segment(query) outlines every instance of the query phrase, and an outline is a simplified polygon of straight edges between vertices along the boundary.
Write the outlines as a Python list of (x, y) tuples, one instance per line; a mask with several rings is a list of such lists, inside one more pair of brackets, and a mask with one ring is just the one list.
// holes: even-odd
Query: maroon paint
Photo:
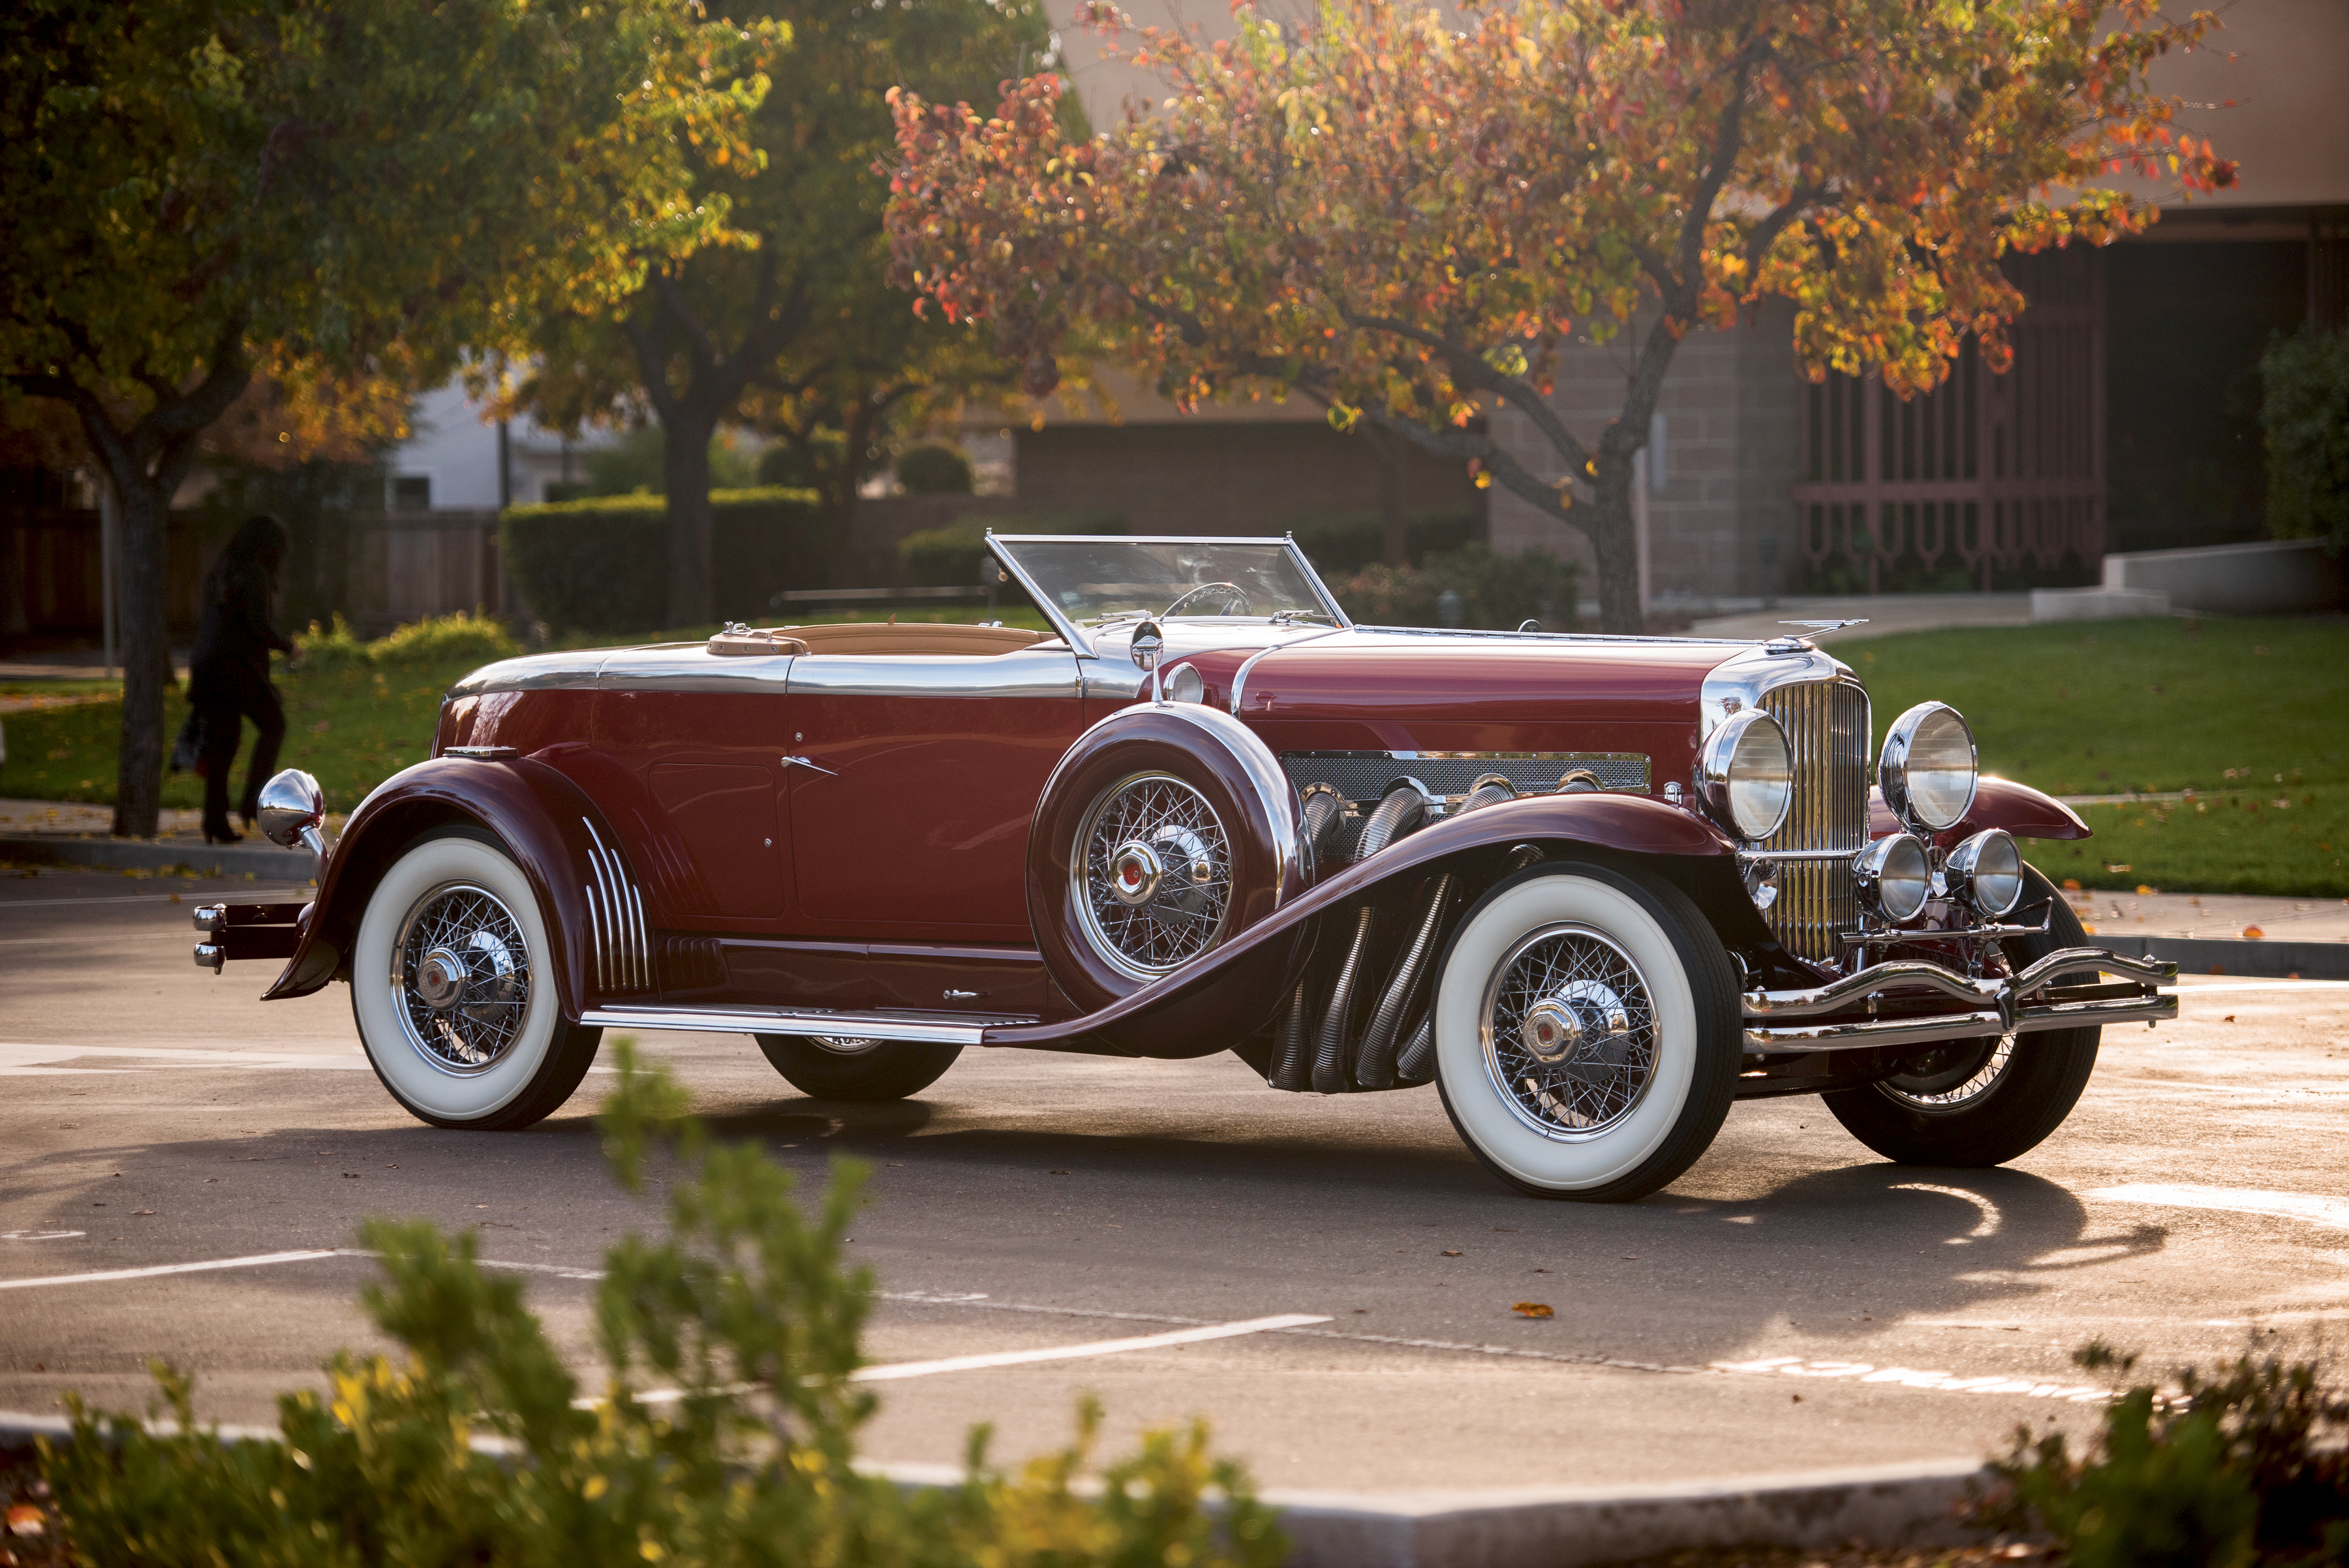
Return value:
[[(1097, 1008), (1140, 988), (1141, 983), (1109, 965), (1082, 936), (1072, 865), (1085, 817), (1103, 793), (1126, 775), (1154, 770), (1172, 774), (1199, 791), (1226, 829), (1231, 900), (1222, 940), (1255, 925), (1303, 889), (1301, 867), (1281, 864), (1277, 832), (1245, 765), (1206, 729), (1177, 710), (1144, 706), (1123, 710), (1089, 730), (1071, 746), (1046, 785), (1026, 839), (1026, 899), (1038, 949), (1053, 981), (1081, 1008)], [(1296, 841), (1299, 804), (1292, 790), (1286, 794), (1288, 837)]]
[[(862, 1010), (885, 1009), (1029, 1014), (1043, 1019), (1067, 1018), (1076, 1012), (1053, 986), (1033, 948), (768, 940), (729, 938), (721, 942), (726, 984), (718, 992), (694, 993), (693, 1002), (713, 1004), (740, 1003)], [(968, 998), (948, 999), (948, 990), (977, 993)]]
[(1030, 931), (1021, 875), (1030, 827), (1043, 784), (1081, 729), (1081, 701), (1072, 690), (1066, 697), (906, 697), (812, 692), (785, 696), (794, 752), (832, 773), (789, 768), (790, 818), (799, 909), (793, 929), (809, 935), (857, 939), (1027, 942)]
[[(374, 792), (347, 823), (327, 861), (312, 915), (295, 952), (264, 1000), (313, 993), (347, 966), (353, 939), (377, 881), (414, 838), (436, 827), (462, 825), (482, 827), (501, 840), (532, 885), (551, 938), (554, 991), (567, 1018), (576, 1019), (586, 1004), (593, 960), (588, 949), (592, 926), (584, 890), (589, 839), (584, 818), (601, 815), (576, 785), (553, 768), (530, 759), (502, 762), (436, 759), (405, 769)], [(306, 961), (328, 949), (336, 954), (336, 966), (318, 973)]]
[(592, 745), (564, 763), (596, 799), (614, 805), (615, 826), (631, 855), (662, 888), (663, 920), (684, 929), (763, 934), (788, 928), (791, 893), (780, 757), (790, 750), (790, 728), (781, 693), (647, 691), (599, 691), (594, 696)]
[(1199, 1041), (1226, 1044), (1260, 1027), (1293, 980), (1298, 937), (1310, 917), (1391, 883), (1415, 882), (1445, 858), (1517, 843), (1582, 844), (1635, 855), (1733, 857), (1735, 843), (1693, 813), (1636, 795), (1604, 793), (1527, 797), (1441, 821), (1314, 886), (1172, 975), (1140, 988), (1082, 1018), (1061, 1023), (988, 1030), (985, 1044), (1063, 1048), (1091, 1039), (1137, 1055), (1184, 1056), (1203, 1054)]
[[(2094, 832), (2073, 810), (2055, 798), (2028, 785), (1987, 775), (1978, 781), (1975, 797), (1965, 817), (1954, 827), (1929, 836), (1936, 846), (1949, 849), (1975, 833), (1992, 827), (2002, 828), (2016, 837), (2057, 840), (2085, 839)], [(1869, 804), (1869, 836), (1876, 839), (1903, 829), (1885, 803), (1879, 790), (1871, 789)]]

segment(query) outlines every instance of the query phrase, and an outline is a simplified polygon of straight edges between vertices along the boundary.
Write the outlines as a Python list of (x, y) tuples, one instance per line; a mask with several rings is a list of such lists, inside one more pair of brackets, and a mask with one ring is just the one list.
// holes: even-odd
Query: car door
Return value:
[(1024, 868), (1030, 823), (1047, 777), (1083, 725), (1076, 657), (1064, 645), (988, 655), (811, 655), (795, 660), (786, 703), (792, 732), (786, 766), (792, 859), (801, 918), (812, 934), (866, 940), (946, 938), (1025, 942), (1029, 935)]

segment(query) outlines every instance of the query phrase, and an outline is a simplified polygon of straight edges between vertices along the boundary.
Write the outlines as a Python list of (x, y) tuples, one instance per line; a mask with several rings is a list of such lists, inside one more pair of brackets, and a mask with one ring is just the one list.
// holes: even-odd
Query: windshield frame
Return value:
[[(1281, 536), (1033, 534), (999, 535), (989, 528), (984, 535), (987, 547), (1081, 659), (1101, 657), (1090, 634), (1041, 587), (1009, 547), (1025, 544), (1179, 545), (1271, 546), (1283, 549), (1323, 607), (1335, 629), (1352, 629), (1353, 624), (1291, 534)], [(1242, 618), (1195, 618), (1226, 621)], [(1127, 618), (1150, 618), (1138, 614)]]

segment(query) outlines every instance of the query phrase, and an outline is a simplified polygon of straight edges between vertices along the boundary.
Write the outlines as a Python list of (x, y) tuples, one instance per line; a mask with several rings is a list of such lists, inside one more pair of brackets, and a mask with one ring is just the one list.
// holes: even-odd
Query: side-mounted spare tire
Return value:
[(1264, 919), (1306, 886), (1298, 796), (1268, 747), (1235, 717), (1201, 703), (1123, 708), (1094, 725), (1077, 740), (1048, 780), (1034, 816), (1026, 862), (1030, 920), (1048, 971), (1068, 998), (1090, 1012), (1188, 964)]

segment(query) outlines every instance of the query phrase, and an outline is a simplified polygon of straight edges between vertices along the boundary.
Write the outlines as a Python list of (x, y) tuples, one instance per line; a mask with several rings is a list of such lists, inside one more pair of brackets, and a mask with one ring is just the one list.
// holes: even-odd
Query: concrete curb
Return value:
[[(1737, 1479), (1713, 1483), (1366, 1495), (1300, 1491), (1265, 1492), (1295, 1547), (1287, 1568), (1569, 1568), (1692, 1548), (1745, 1545), (1826, 1547), (1857, 1540), (1886, 1548), (1968, 1544), (1984, 1538), (1961, 1521), (1970, 1489), (1987, 1475), (1978, 1463), (1947, 1461)], [(29, 1447), (37, 1436), (58, 1441), (71, 1433), (65, 1418), (0, 1411), (0, 1449)], [(956, 1486), (964, 1479), (957, 1466), (873, 1465), (868, 1469), (907, 1487)], [(274, 1441), (271, 1428), (222, 1427), (218, 1435), (229, 1441)]]
[(2116, 954), (2177, 961), (2182, 975), (2223, 975), (2255, 978), (2298, 978), (2318, 980), (2349, 980), (2349, 942), (2260, 940), (2102, 935), (2092, 938)]
[(206, 846), (199, 840), (137, 840), (32, 833), (0, 835), (0, 858), (29, 863), (107, 869), (175, 870), (182, 867), (214, 876), (250, 876), (272, 882), (309, 881), (316, 865), (306, 851), (283, 849), (264, 840), (227, 846)]

